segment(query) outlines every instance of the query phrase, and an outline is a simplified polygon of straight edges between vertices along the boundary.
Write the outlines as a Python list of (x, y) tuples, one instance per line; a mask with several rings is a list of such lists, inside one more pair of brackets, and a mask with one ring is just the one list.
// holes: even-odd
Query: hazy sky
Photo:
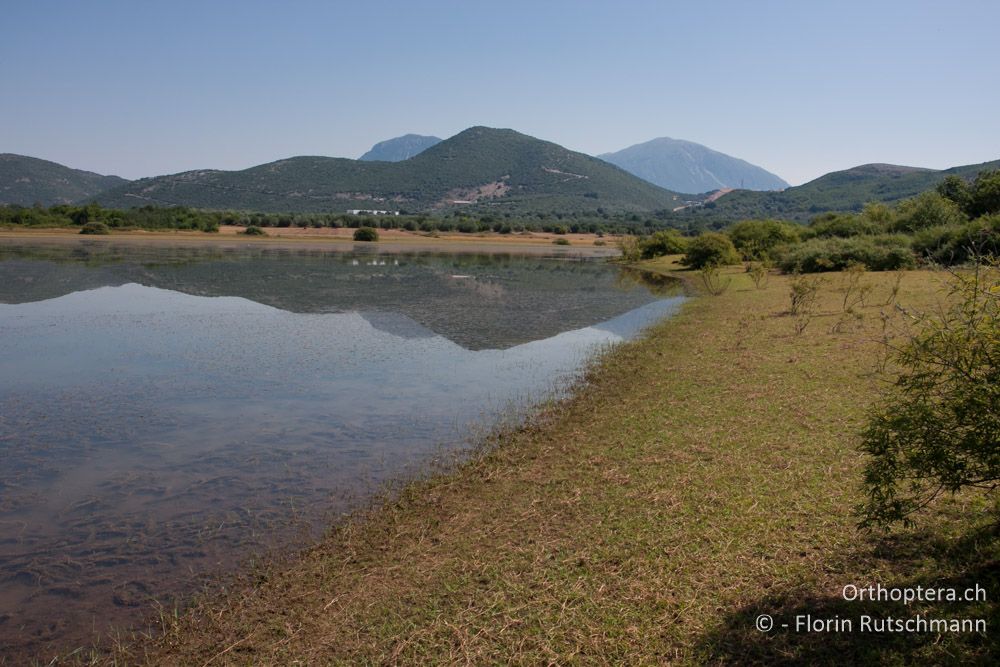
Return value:
[(410, 132), (448, 137), (471, 125), (505, 126), (594, 155), (662, 136), (689, 139), (760, 165), (797, 184), (831, 171), (870, 161), (940, 168), (1000, 158), (1000, 1), (691, 2), (567, 1), (357, 2), (91, 1), (0, 0), (4, 36), (0, 41), (0, 150), (46, 158), (74, 167), (133, 178), (198, 168), (236, 169), (299, 154), (357, 157), (377, 141)]

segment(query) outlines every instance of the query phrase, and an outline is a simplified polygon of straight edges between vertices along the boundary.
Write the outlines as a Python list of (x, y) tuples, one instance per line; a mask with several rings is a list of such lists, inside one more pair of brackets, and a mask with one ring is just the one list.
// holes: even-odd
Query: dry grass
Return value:
[[(902, 636), (759, 634), (752, 625), (757, 613), (772, 613), (780, 621), (796, 613), (855, 615), (863, 611), (911, 615), (916, 609), (842, 602), (841, 586), (977, 581), (996, 594), (997, 552), (981, 496), (960, 497), (940, 504), (921, 520), (927, 531), (871, 537), (857, 533), (851, 507), (859, 500), (860, 458), (856, 435), (878, 384), (873, 376), (881, 330), (880, 305), (859, 306), (842, 325), (844, 291), (836, 276), (826, 279), (814, 307), (812, 324), (800, 334), (789, 310), (789, 279), (773, 275), (764, 289), (755, 289), (749, 277), (731, 269), (732, 286), (720, 296), (697, 298), (643, 340), (615, 348), (597, 363), (573, 399), (549, 410), (533, 425), (501, 436), (494, 447), (460, 469), (408, 488), (398, 499), (337, 530), (294, 563), (252, 575), (251, 581), (168, 622), (161, 637), (121, 645), (109, 661), (160, 664), (506, 664), (822, 663), (994, 661), (995, 641), (978, 635)], [(899, 284), (898, 302), (925, 308), (941, 294), (936, 273), (907, 273)], [(993, 606), (960, 605), (923, 611), (944, 616), (997, 616)], [(896, 276), (871, 274), (869, 304), (885, 303)]]

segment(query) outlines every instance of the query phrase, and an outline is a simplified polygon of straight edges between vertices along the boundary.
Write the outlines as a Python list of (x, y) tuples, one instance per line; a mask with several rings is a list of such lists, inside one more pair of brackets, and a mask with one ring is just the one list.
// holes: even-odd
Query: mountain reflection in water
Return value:
[(595, 348), (626, 339), (676, 309), (681, 297), (664, 298), (603, 262), (509, 256), (389, 255), (272, 251), (230, 252), (145, 248), (7, 248), (0, 249), (0, 512), (0, 620), (0, 643), (26, 655), (87, 643), (95, 630), (139, 622), (154, 598), (168, 601), (193, 589), (195, 575), (223, 570), (256, 550), (300, 541), (361, 502), (381, 484), (417, 471), (438, 454), (467, 446), (470, 429), (525, 408), (571, 382)]

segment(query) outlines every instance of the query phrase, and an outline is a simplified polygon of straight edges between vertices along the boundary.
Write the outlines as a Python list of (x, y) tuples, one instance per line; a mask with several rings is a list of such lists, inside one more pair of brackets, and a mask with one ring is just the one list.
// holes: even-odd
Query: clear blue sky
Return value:
[(198, 168), (236, 169), (298, 154), (357, 157), (377, 141), (410, 132), (448, 137), (471, 125), (510, 127), (593, 155), (662, 136), (689, 139), (766, 167), (795, 185), (833, 170), (873, 161), (940, 168), (1000, 158), (1000, 1), (693, 2), (639, 1), (354, 2), (100, 1), (0, 0), (4, 36), (0, 42), (0, 150), (50, 159), (74, 167), (133, 178)]

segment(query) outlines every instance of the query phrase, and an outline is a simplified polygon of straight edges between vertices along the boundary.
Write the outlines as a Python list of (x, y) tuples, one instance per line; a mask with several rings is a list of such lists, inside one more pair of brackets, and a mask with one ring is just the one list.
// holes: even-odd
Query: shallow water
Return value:
[(568, 385), (596, 348), (626, 339), (675, 309), (681, 298), (665, 296), (603, 262), (508, 255), (379, 254), (143, 247), (83, 243), (77, 246), (0, 245), (0, 627), (0, 645), (8, 655), (50, 656), (53, 651), (87, 643), (110, 627), (139, 623), (157, 599), (166, 604), (194, 589), (204, 575), (226, 571), (248, 555), (276, 545), (302, 543), (388, 481), (419, 471), (443, 453), (461, 451), (476, 433)]

